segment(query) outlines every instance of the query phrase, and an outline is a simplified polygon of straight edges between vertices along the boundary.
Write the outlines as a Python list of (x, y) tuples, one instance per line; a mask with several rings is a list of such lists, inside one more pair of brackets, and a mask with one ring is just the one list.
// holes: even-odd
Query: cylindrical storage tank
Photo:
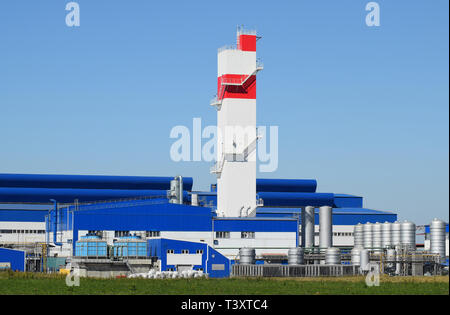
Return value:
[(293, 248), (289, 249), (288, 254), (288, 264), (291, 265), (300, 265), (304, 264), (304, 249), (300, 247), (295, 247), (297, 248)]
[(307, 206), (306, 208), (305, 206), (305, 219), (304, 223), (305, 239), (305, 243), (304, 247), (307, 248), (312, 248), (314, 247), (315, 223), (315, 208), (311, 206)]
[(239, 251), (240, 261), (239, 259), (239, 264), (244, 265), (250, 265), (255, 263), (255, 249), (251, 248), (241, 248)]
[(352, 265), (360, 266), (360, 255), (362, 248), (363, 247), (354, 247), (351, 251), (351, 261)]
[(391, 223), (387, 222), (386, 222), (382, 224), (382, 248), (386, 249), (387, 248), (391, 246)]
[(374, 252), (378, 253), (382, 252), (382, 224), (378, 222), (377, 222), (373, 225), (372, 230), (372, 246), (374, 250)]
[(401, 223), (401, 245), (409, 249), (415, 250), (416, 246), (416, 225), (412, 222), (406, 220)]
[(386, 263), (389, 267), (393, 267), (395, 263), (396, 259), (396, 250), (394, 249), (387, 249), (386, 254)]
[(369, 250), (365, 249), (362, 249), (360, 253), (360, 270), (363, 271), (368, 271), (370, 268), (369, 264), (370, 262)]
[(354, 247), (363, 247), (364, 243), (363, 236), (363, 225), (359, 223), (358, 224), (354, 226), (354, 235), (353, 233), (354, 239)]
[(430, 247), (431, 253), (436, 254), (443, 258), (447, 255), (445, 255), (446, 245), (446, 225), (444, 221), (434, 218), (430, 224)]
[(333, 246), (332, 239), (333, 234), (332, 233), (332, 208), (328, 206), (322, 206), (319, 210), (319, 246), (321, 250), (322, 251)]
[(373, 224), (369, 223), (364, 224), (363, 227), (363, 232), (364, 248), (367, 249), (372, 249), (373, 246), (372, 241), (373, 240), (372, 235)]
[(325, 250), (325, 264), (328, 265), (340, 265), (341, 263), (341, 253), (339, 248), (334, 247), (330, 247)]
[(395, 222), (391, 224), (391, 246), (397, 246), (401, 245), (401, 224), (397, 221), (395, 221)]
[(103, 257), (101, 258), (107, 257), (107, 242), (103, 240), (99, 236), (95, 235), (85, 235), (87, 236), (82, 236), (80, 240), (76, 242), (75, 251), (75, 256), (80, 257)]

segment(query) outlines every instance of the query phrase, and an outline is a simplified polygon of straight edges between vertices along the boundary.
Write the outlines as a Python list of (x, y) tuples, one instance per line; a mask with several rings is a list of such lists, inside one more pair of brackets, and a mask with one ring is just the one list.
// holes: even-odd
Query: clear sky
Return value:
[(174, 140), (169, 138), (170, 130), (177, 125), (191, 126), (193, 117), (201, 117), (204, 125), (215, 125), (217, 112), (208, 104), (217, 87), (217, 47), (235, 43), (237, 25), (255, 28), (262, 37), (258, 44), (258, 56), (262, 58), (265, 68), (258, 76), (258, 125), (279, 125), (279, 166), (277, 172), (258, 174), (261, 178), (317, 178), (319, 192), (349, 193), (364, 196), (365, 207), (398, 212), (400, 218), (427, 225), (434, 216), (448, 221), (449, 213), (449, 41), (449, 2), (445, 0), (412, 0), (380, 1), (380, 27), (368, 27), (365, 23), (367, 1), (352, 0), (266, 1), (208, 1), (80, 0), (80, 27), (69, 27), (65, 24), (67, 0), (36, 1), (0, 0), (0, 173), (20, 173), (193, 176), (195, 189), (207, 189), (216, 178), (208, 173), (212, 162), (172, 162), (168, 152)]

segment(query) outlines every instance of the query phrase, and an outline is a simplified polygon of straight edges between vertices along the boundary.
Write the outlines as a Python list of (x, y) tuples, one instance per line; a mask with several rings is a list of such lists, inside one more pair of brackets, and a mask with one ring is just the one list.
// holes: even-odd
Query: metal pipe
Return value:
[(315, 208), (311, 206), (307, 206), (306, 208), (305, 206), (305, 221), (304, 219), (305, 240), (304, 247), (307, 248), (313, 248), (314, 246), (314, 241), (315, 235), (314, 237), (315, 221)]
[(50, 199), (50, 201), (54, 203), (54, 221), (53, 242), (55, 245), (56, 246), (62, 246), (63, 244), (57, 242), (58, 221), (58, 208), (57, 201), (54, 199)]
[(321, 250), (324, 250), (333, 246), (332, 239), (332, 208), (328, 206), (322, 206), (319, 210), (319, 246)]

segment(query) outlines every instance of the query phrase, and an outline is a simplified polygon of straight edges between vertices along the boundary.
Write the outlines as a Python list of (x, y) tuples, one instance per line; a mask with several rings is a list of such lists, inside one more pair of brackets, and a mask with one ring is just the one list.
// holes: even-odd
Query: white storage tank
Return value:
[(401, 245), (401, 226), (400, 222), (396, 221), (395, 222), (391, 224), (391, 244), (393, 247)]
[(372, 234), (372, 245), (374, 252), (378, 253), (382, 252), (382, 224), (378, 222), (377, 222), (373, 225)]
[(360, 266), (360, 257), (362, 248), (360, 247), (354, 247), (351, 252), (351, 261), (352, 265)]
[(436, 254), (438, 254), (441, 258), (445, 258), (446, 244), (446, 225), (444, 221), (434, 218), (430, 224), (430, 247), (431, 253)]
[(391, 224), (390, 222), (386, 222), (382, 224), (382, 248), (386, 249), (392, 245), (391, 238)]
[(406, 220), (401, 223), (401, 245), (409, 249), (414, 250), (416, 249), (416, 225), (412, 222)]
[(288, 254), (288, 264), (291, 265), (300, 265), (304, 264), (304, 249), (300, 247), (295, 247), (297, 248), (293, 248), (289, 249)]
[(241, 248), (239, 251), (239, 255), (240, 259), (239, 260), (239, 264), (246, 265), (250, 265), (255, 263), (255, 249), (251, 248)]
[(331, 248), (327, 248), (325, 252), (325, 264), (328, 265), (340, 265), (341, 263), (341, 253), (339, 248), (333, 247), (329, 247)]
[(363, 225), (363, 229), (364, 247), (366, 249), (372, 249), (373, 245), (372, 240), (373, 240), (372, 236), (373, 224), (372, 224), (368, 222), (367, 223)]
[(354, 247), (363, 247), (364, 243), (363, 236), (363, 225), (359, 223), (358, 224), (354, 226), (354, 235), (353, 233), (354, 241)]

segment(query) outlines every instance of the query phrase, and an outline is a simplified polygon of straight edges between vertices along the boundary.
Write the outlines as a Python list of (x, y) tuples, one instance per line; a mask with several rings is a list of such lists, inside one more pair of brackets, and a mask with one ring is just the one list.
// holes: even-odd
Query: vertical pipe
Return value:
[(323, 251), (333, 246), (332, 243), (332, 208), (328, 206), (322, 206), (319, 210), (319, 246), (321, 251)]
[(305, 207), (301, 207), (301, 219), (300, 217), (301, 225), (301, 247), (305, 248)]
[(314, 241), (315, 235), (314, 237), (315, 221), (315, 208), (311, 206), (306, 206), (305, 209), (305, 248), (313, 249), (314, 245)]

